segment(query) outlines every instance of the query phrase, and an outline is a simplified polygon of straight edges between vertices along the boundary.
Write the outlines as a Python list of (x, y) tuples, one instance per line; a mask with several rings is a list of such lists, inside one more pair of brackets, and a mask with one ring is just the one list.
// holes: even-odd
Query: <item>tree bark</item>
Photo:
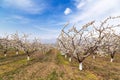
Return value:
[(8, 54), (4, 54), (5, 58), (7, 55)]
[(111, 58), (110, 62), (114, 62), (112, 61), (115, 59)]
[(65, 53), (65, 58), (67, 58), (67, 55)]
[(69, 57), (69, 62), (71, 62), (71, 57)]
[(79, 69), (80, 71), (83, 70), (82, 62), (80, 62), (79, 65)]
[(96, 58), (94, 54), (93, 57), (94, 60)]
[(19, 54), (17, 50), (16, 55), (18, 55)]
[(27, 58), (28, 62), (30, 59), (30, 57), (28, 55)]
[(114, 59), (113, 59), (115, 55), (116, 51), (113, 51), (111, 54), (111, 61), (109, 62), (113, 62)]

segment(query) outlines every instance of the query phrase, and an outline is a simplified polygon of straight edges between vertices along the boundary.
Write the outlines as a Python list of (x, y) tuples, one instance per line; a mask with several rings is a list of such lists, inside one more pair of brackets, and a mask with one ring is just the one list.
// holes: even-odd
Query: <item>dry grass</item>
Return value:
[(94, 61), (91, 56), (86, 59), (83, 64), (84, 68), (84, 70), (83, 71), (79, 71), (78, 68), (78, 63), (77, 63), (73, 61), (71, 62), (73, 63), (69, 63), (67, 58), (66, 60), (63, 55), (62, 57), (59, 52), (56, 50), (52, 50), (47, 53), (43, 55), (39, 53), (36, 55), (40, 57), (34, 57), (36, 58), (28, 62), (26, 59), (26, 55), (22, 54), (18, 56), (11, 55), (7, 57), (2, 57), (2, 55), (0, 55), (0, 80), (120, 80), (120, 62), (119, 64), (120, 59), (120, 55), (116, 55), (115, 61), (112, 63), (109, 62), (110, 58), (108, 57), (97, 57)]

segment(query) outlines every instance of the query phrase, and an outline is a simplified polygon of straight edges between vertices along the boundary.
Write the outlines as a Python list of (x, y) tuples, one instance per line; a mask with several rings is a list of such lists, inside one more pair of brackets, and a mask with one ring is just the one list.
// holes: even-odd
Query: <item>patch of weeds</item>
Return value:
[(69, 63), (69, 62), (65, 60), (63, 56), (59, 53), (58, 52), (56, 59), (57, 64), (61, 64), (68, 65)]
[(63, 72), (61, 72), (60, 75), (60, 77), (63, 77), (65, 73)]
[(39, 78), (36, 80), (45, 80), (43, 78)]
[(47, 80), (58, 80), (58, 74), (54, 69), (52, 73), (48, 75)]
[(0, 80), (4, 80), (1, 78), (0, 76)]
[(86, 77), (89, 79), (94, 80), (98, 80), (97, 77), (93, 74), (89, 72), (88, 73), (87, 75), (86, 73)]
[(6, 58), (2, 56), (1, 58), (0, 56), (0, 60), (2, 60)]
[(16, 63), (22, 64), (26, 64), (27, 62), (27, 60), (25, 59), (21, 60), (20, 60)]
[(28, 64), (27, 60), (23, 59), (24, 60), (20, 60), (16, 61), (13, 63), (2, 66), (5, 70), (2, 71), (4, 71), (1, 75), (1, 77), (5, 77), (9, 79), (12, 79), (14, 74), (18, 73), (22, 67), (23, 68), (25, 66), (29, 65)]

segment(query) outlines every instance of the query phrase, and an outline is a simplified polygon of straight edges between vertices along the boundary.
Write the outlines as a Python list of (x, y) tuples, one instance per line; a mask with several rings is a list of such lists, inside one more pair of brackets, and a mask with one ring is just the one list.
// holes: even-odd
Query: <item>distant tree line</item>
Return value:
[(5, 36), (0, 38), (0, 50), (4, 55), (6, 57), (8, 53), (9, 50), (10, 52), (11, 48), (13, 52), (14, 50), (17, 56), (21, 51), (27, 55), (27, 60), (30, 60), (30, 55), (38, 51), (38, 52), (45, 53), (49, 51), (52, 47), (51, 45), (41, 43), (41, 41), (39, 39), (35, 38), (32, 40), (30, 40), (28, 39), (29, 35), (25, 34), (24, 33), (21, 37), (17, 32), (15, 34), (9, 35), (5, 35)]

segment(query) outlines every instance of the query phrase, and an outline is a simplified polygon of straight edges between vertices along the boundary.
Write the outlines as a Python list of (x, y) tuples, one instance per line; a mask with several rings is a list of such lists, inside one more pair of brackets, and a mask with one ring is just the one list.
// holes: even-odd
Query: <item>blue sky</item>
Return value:
[(10, 34), (15, 33), (17, 30), (19, 33), (23, 33), (32, 34), (30, 38), (37, 37), (39, 37), (42, 41), (47, 42), (55, 42), (55, 40), (63, 27), (64, 24), (69, 21), (72, 24), (76, 23), (80, 25), (84, 24), (92, 20), (101, 20), (109, 16), (116, 16), (120, 15), (120, 4), (119, 6), (120, 0), (0, 0), (0, 36), (1, 36), (5, 33)]

